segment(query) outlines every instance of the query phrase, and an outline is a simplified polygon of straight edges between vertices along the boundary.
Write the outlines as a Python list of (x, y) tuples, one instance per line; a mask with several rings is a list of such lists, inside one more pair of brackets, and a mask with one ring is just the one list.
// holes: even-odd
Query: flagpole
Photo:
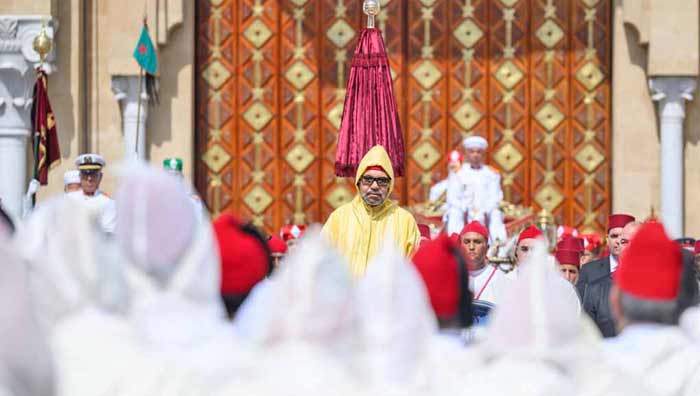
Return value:
[[(46, 21), (44, 20), (42, 24), (42, 28), (39, 34), (34, 39), (32, 45), (34, 50), (39, 56), (39, 64), (36, 69), (37, 77), (36, 84), (43, 84), (44, 80), (41, 79), (45, 60), (52, 47), (52, 42), (46, 32)], [(36, 113), (33, 111), (32, 127), (33, 131), (34, 161), (33, 179), (38, 179), (39, 167), (39, 159), (40, 133), (37, 127), (36, 117), (37, 117)], [(33, 192), (31, 202), (32, 208), (34, 208), (36, 204), (36, 193)], [(36, 102), (33, 102), (32, 106), (36, 106)], [(36, 95), (36, 90), (33, 94)]]
[(136, 131), (135, 150), (136, 156), (138, 160), (138, 149), (140, 130), (140, 126), (141, 122), (140, 118), (142, 102), (142, 95), (143, 73), (143, 68), (141, 67), (139, 71), (139, 77), (137, 107)]

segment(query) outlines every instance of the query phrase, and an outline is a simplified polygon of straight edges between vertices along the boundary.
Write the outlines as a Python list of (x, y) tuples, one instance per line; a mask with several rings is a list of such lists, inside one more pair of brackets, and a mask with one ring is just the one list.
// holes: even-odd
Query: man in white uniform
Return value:
[(509, 280), (504, 273), (494, 266), (488, 264), (486, 257), (488, 246), (489, 233), (485, 226), (475, 220), (464, 227), (460, 235), (460, 241), (464, 252), (469, 274), (469, 283), (475, 300), (481, 300), (493, 303), (498, 305), (499, 298), (507, 287)]
[(466, 156), (466, 166), (462, 166), (458, 173), (462, 181), (473, 194), (473, 199), (468, 210), (468, 221), (477, 221), (488, 226), (492, 241), (498, 240), (505, 242), (507, 238), (506, 229), (503, 220), (503, 216), (499, 208), (500, 203), (503, 199), (500, 175), (496, 169), (483, 164), (485, 151), (488, 146), (487, 140), (479, 136), (471, 136), (463, 140)]
[(464, 157), (459, 151), (453, 150), (448, 155), (448, 177), (431, 187), (429, 198), (432, 201), (438, 201), (442, 195), (446, 194), (445, 202), (441, 208), (444, 212), (443, 221), (448, 235), (459, 234), (464, 226), (467, 209), (472, 206), (473, 194), (463, 182), (458, 173), (460, 171)]
[(100, 221), (102, 229), (108, 233), (113, 233), (116, 226), (116, 206), (114, 201), (103, 193), (99, 188), (100, 183), (102, 179), (102, 168), (106, 165), (104, 160), (99, 154), (82, 154), (74, 161), (80, 173), (80, 183), (83, 194), (76, 197), (88, 206), (87, 207), (100, 213)]
[(606, 358), (610, 364), (635, 377), (643, 384), (658, 395), (700, 395), (700, 348), (677, 326), (679, 314), (690, 304), (684, 303), (687, 278), (683, 277), (684, 267), (681, 248), (669, 239), (660, 223), (643, 223), (619, 258), (619, 264), (613, 276), (614, 285), (610, 293), (610, 305), (617, 326), (623, 329), (617, 337), (607, 339), (605, 345)]

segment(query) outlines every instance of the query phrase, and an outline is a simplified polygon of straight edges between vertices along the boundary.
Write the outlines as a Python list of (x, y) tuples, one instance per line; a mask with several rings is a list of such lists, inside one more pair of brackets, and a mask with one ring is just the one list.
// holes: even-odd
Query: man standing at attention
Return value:
[(376, 254), (387, 236), (393, 237), (396, 247), (408, 258), (420, 244), (420, 234), (415, 220), (411, 214), (389, 199), (394, 185), (394, 174), (390, 159), (385, 149), (381, 146), (375, 146), (365, 154), (356, 171), (355, 184), (359, 193), (352, 201), (341, 206), (331, 213), (323, 228), (322, 232), (349, 262), (351, 272), (356, 278), (364, 275), (368, 263)]
[(116, 206), (114, 200), (106, 196), (99, 188), (102, 178), (102, 169), (105, 165), (105, 161), (100, 155), (94, 154), (83, 154), (77, 157), (75, 163), (80, 173), (80, 184), (82, 191), (82, 195), (77, 198), (85, 202), (88, 207), (99, 212), (100, 223), (103, 230), (108, 233), (113, 233), (116, 227)]
[(460, 241), (464, 253), (468, 271), (470, 288), (474, 295), (474, 300), (488, 301), (494, 304), (498, 304), (499, 299), (510, 281), (503, 272), (488, 262), (487, 257), (489, 235), (487, 228), (477, 221), (473, 221), (465, 226), (460, 235)]
[(463, 182), (469, 190), (473, 191), (473, 196), (471, 204), (468, 208), (468, 221), (477, 221), (488, 226), (492, 242), (498, 240), (505, 242), (507, 238), (506, 228), (503, 221), (503, 217), (499, 207), (503, 197), (500, 175), (496, 169), (484, 164), (485, 152), (489, 143), (481, 136), (471, 136), (464, 139), (463, 143), (467, 165), (459, 168), (459, 175)]
[(618, 257), (624, 248), (621, 240), (623, 228), (629, 223), (636, 221), (633, 216), (625, 214), (613, 214), (608, 217), (607, 238), (607, 244), (610, 254), (609, 256), (587, 263), (581, 270), (576, 286), (580, 296), (584, 296), (586, 287), (588, 283), (603, 277), (615, 271), (617, 267)]

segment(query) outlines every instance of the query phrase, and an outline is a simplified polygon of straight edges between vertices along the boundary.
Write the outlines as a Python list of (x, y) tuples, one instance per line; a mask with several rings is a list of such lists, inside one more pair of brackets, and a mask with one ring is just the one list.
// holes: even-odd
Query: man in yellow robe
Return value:
[(323, 228), (322, 232), (349, 262), (351, 272), (356, 278), (364, 275), (368, 263), (379, 251), (386, 235), (391, 235), (400, 251), (407, 257), (411, 256), (420, 243), (420, 234), (415, 220), (411, 213), (400, 207), (388, 198), (394, 188), (394, 174), (390, 159), (385, 149), (378, 145), (369, 150), (359, 164), (355, 179), (358, 195), (350, 202), (341, 206), (331, 213)]

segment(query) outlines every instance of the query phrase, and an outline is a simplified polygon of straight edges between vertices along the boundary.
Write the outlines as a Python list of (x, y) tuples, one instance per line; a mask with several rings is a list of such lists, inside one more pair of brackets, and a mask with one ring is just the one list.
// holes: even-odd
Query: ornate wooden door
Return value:
[[(611, 2), (606, 0), (383, 0), (378, 26), (384, 31), (407, 148), (407, 176), (399, 180), (395, 198), (406, 206), (425, 200), (430, 185), (446, 176), (445, 153), (459, 146), (463, 137), (474, 134), (486, 137), (490, 143), (488, 162), (501, 171), (506, 200), (537, 209), (546, 208), (555, 214), (558, 223), (576, 226), (583, 230), (602, 231), (610, 208), (610, 151)], [(350, 181), (333, 176), (336, 137), (342, 111), (347, 73), (358, 32), (365, 22), (361, 9), (362, 0), (211, 0), (197, 2), (198, 35), (196, 57), (197, 160), (196, 169), (197, 186), (211, 211), (234, 210), (270, 231), (285, 223), (323, 222), (334, 208), (351, 199), (356, 191)]]

